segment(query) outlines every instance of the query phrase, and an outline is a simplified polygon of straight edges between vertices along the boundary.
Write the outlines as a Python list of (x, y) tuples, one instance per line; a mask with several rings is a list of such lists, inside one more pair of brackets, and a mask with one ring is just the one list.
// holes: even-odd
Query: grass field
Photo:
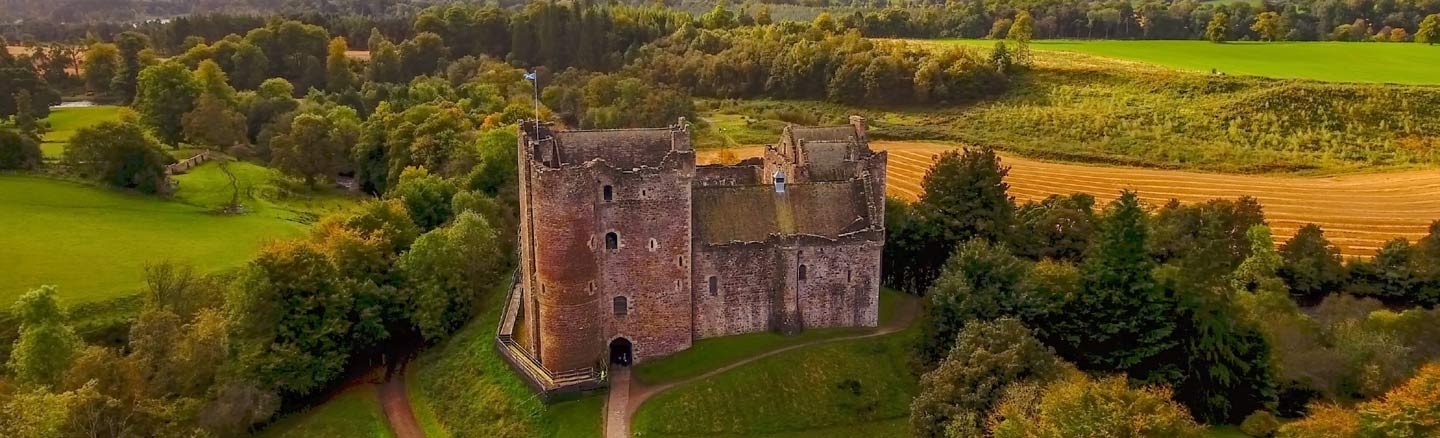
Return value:
[(908, 351), (918, 330), (912, 328), (901, 332), (879, 337), (828, 343), (805, 347), (764, 358), (707, 379), (675, 387), (645, 402), (635, 415), (632, 429), (638, 437), (714, 437), (747, 436), (822, 437), (847, 436), (908, 437), (909, 402), (918, 391), (918, 379), (908, 369)]
[(189, 263), (204, 271), (241, 265), (268, 240), (299, 235), (306, 229), (305, 224), (262, 215), (223, 216), (212, 214), (205, 208), (145, 196), (123, 193), (70, 182), (24, 176), (0, 175), (0, 231), (0, 260), (5, 260), (5, 269), (0, 269), (0, 302), (9, 303), (25, 291), (43, 284), (56, 284), (68, 303), (90, 301), (130, 294), (142, 283), (143, 267), (148, 262), (171, 260)]
[(63, 154), (65, 145), (78, 129), (107, 121), (119, 120), (120, 106), (94, 106), (92, 107), (72, 107), (52, 109), (50, 115), (44, 121), (49, 124), (49, 131), (43, 135), (42, 151), (47, 159), (59, 159)]
[(364, 384), (347, 389), (337, 394), (329, 400), (307, 411), (291, 414), (275, 422), (255, 436), (262, 438), (383, 438), (394, 437), (385, 418), (384, 413), (380, 405), (375, 385)]
[[(1440, 64), (1440, 47), (1411, 43), (1289, 42), (1232, 42), (1220, 44), (1196, 40), (1038, 40), (1031, 43), (1033, 50), (1074, 52), (1155, 64), (1174, 68), (1208, 73), (1213, 69), (1232, 75), (1250, 75), (1280, 78), (1295, 78), (1342, 82), (1417, 84), (1440, 84), (1440, 75), (1434, 68)], [(939, 40), (945, 44), (959, 44), (989, 48), (996, 43), (992, 40)]]
[[(633, 377), (641, 383), (656, 384), (681, 380), (703, 374), (709, 371), (762, 352), (817, 340), (858, 334), (870, 330), (865, 328), (833, 328), (807, 330), (795, 335), (783, 335), (772, 332), (761, 332), (698, 340), (688, 349), (660, 359), (637, 365), (633, 370)], [(881, 325), (888, 321), (893, 315), (900, 292), (882, 288), (878, 315)]]
[(414, 363), (415, 385), (411, 386), (411, 402), (417, 412), (426, 412), (417, 416), (427, 431), (427, 437), (440, 435), (430, 431), (433, 426), (444, 434), (468, 437), (516, 437), (597, 438), (602, 435), (602, 418), (603, 394), (586, 394), (576, 399), (550, 404), (542, 403), (502, 360), (494, 348), (494, 331), (499, 319), (505, 297), (505, 287), (498, 287), (491, 290), (480, 315), (445, 342), (429, 350)]
[[(257, 215), (292, 221), (309, 222), (324, 214), (348, 209), (358, 202), (358, 197), (339, 190), (327, 188), (312, 192), (297, 181), (288, 178), (276, 170), (248, 162), (235, 161), (226, 165), (235, 177), (239, 195), (238, 200), (248, 215)], [(217, 210), (229, 204), (236, 193), (229, 178), (218, 162), (212, 161), (192, 169), (187, 173), (172, 177), (178, 184), (178, 189), (174, 196), (175, 201), (211, 210)]]

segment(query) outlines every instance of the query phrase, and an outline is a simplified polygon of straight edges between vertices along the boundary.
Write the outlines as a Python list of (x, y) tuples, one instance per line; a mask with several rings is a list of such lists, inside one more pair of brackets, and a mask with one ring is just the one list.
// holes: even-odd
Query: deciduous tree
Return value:
[(1440, 43), (1440, 14), (1433, 14), (1426, 17), (1421, 23), (1418, 30), (1415, 35), (1415, 42), (1428, 44), (1432, 45)]
[(1016, 319), (1002, 319), (994, 321), (980, 321), (967, 325), (958, 335), (938, 368), (924, 374), (921, 379), (921, 392), (910, 405), (910, 424), (913, 435), (919, 437), (982, 436), (991, 411), (999, 402), (1007, 387), (1029, 380), (1045, 381), (1056, 376), (1065, 366), (1046, 346), (1034, 338), (1026, 327)]
[(81, 175), (103, 181), (115, 187), (131, 188), (148, 193), (157, 193), (167, 189), (165, 166), (175, 160), (162, 151), (158, 142), (148, 136), (140, 126), (126, 122), (105, 122), (78, 130), (65, 150), (64, 161)]
[(83, 342), (65, 322), (65, 315), (59, 304), (54, 286), (44, 286), (26, 293), (12, 305), (12, 312), (20, 321), (19, 336), (12, 349), (8, 365), (18, 383), (31, 385), (50, 386), (59, 384), (64, 373), (69, 367), (75, 356), (83, 346)]
[(174, 62), (166, 62), (161, 64), (145, 68), (139, 75), (137, 93), (135, 97), (135, 107), (142, 121), (152, 128), (161, 141), (173, 145), (178, 144), (183, 137), (183, 129), (182, 120), (185, 114), (193, 110), (197, 99), (202, 91), (202, 86), (195, 78), (194, 74), (182, 64)]
[(1214, 43), (1223, 43), (1228, 40), (1229, 26), (1228, 22), (1229, 18), (1228, 14), (1221, 12), (1216, 12), (1208, 23), (1205, 29), (1205, 35), (1206, 39)]

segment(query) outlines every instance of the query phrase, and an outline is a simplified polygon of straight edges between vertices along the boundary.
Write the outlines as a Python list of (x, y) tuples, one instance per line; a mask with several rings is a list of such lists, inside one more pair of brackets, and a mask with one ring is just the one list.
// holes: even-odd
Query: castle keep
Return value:
[(598, 380), (597, 368), (609, 363), (628, 365), (685, 350), (697, 339), (770, 330), (791, 333), (810, 328), (876, 325), (884, 231), (885, 153), (869, 150), (865, 119), (852, 115), (850, 125), (822, 127), (786, 127), (776, 145), (767, 146), (763, 158), (752, 158), (733, 165), (697, 165), (686, 122), (660, 129), (557, 131), (532, 123), (522, 124), (519, 141), (520, 268), (497, 338), (503, 354), (540, 389), (547, 390)]

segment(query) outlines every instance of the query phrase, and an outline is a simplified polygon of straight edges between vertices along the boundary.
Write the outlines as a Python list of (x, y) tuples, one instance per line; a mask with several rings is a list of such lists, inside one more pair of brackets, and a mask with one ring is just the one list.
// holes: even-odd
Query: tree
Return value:
[(1357, 409), (1362, 437), (1413, 437), (1434, 436), (1440, 432), (1440, 399), (1435, 396), (1440, 393), (1440, 363), (1433, 363), (1423, 367), (1410, 379), (1402, 385), (1387, 392), (1382, 398), (1368, 401), (1359, 405)]
[(71, 139), (64, 156), (63, 160), (81, 175), (103, 181), (115, 187), (130, 188), (149, 193), (157, 193), (167, 190), (165, 166), (175, 161), (161, 150), (159, 143), (147, 135), (140, 126), (126, 122), (104, 122), (97, 125), (79, 129)]
[(1124, 376), (1093, 378), (1082, 373), (1071, 372), (1064, 378), (1042, 386), (1035, 383), (1013, 386), (1007, 391), (994, 416), (993, 436), (997, 438), (1041, 438), (1056, 437), (1079, 438), (1130, 437), (1141, 438), (1200, 438), (1205, 429), (1193, 420), (1183, 406), (1171, 401), (1171, 390), (1162, 386), (1130, 388)]
[(449, 52), (441, 37), (433, 33), (423, 32), (404, 42), (400, 47), (400, 58), (404, 73), (406, 77), (412, 77), (431, 74), (439, 70), (442, 66), (443, 61), (448, 57)]
[(1020, 207), (1016, 214), (1019, 232), (1015, 234), (1014, 245), (1018, 254), (1035, 259), (1047, 258), (1075, 262), (1080, 261), (1091, 242), (1095, 231), (1094, 196), (1079, 193), (1069, 196), (1052, 195), (1039, 202), (1030, 202)]
[(1023, 66), (1027, 66), (1031, 65), (1031, 56), (1029, 46), (1031, 40), (1033, 36), (1033, 20), (1029, 11), (1020, 11), (1017, 15), (1007, 34), (1006, 39), (1014, 42), (1015, 46), (1013, 56), (1016, 64)]
[(410, 216), (422, 230), (430, 230), (440, 226), (450, 219), (452, 212), (452, 200), (458, 188), (440, 176), (430, 174), (425, 167), (408, 167), (401, 174), (398, 185), (386, 195), (386, 199), (399, 199), (406, 207)]
[(1061, 308), (1053, 335), (1057, 338), (1052, 344), (1065, 357), (1086, 370), (1107, 371), (1125, 371), (1177, 345), (1172, 335), (1175, 329), (1173, 299), (1157, 283), (1152, 272), (1156, 265), (1146, 250), (1149, 233), (1149, 221), (1136, 192), (1126, 191), (1107, 208), (1094, 243), (1080, 269), (1082, 280), (1082, 291)]
[(27, 65), (11, 67), (0, 66), (0, 119), (21, 114), (21, 103), (16, 100), (22, 97), (20, 92), (28, 92), (29, 104), (25, 109), (29, 111), (29, 116), (37, 120), (48, 116), (50, 106), (60, 102), (59, 92), (52, 87), (31, 68)]
[(921, 391), (911, 403), (910, 424), (913, 435), (919, 437), (980, 436), (992, 409), (999, 402), (1007, 387), (1030, 379), (1042, 381), (1052, 378), (1062, 370), (1064, 365), (1046, 346), (1033, 337), (1023, 324), (1013, 318), (993, 321), (982, 321), (967, 325), (956, 337), (944, 361), (937, 368), (921, 376)]
[(244, 90), (254, 89), (258, 87), (269, 78), (270, 61), (262, 49), (252, 44), (242, 43), (237, 46), (235, 53), (231, 56), (230, 63), (234, 66), (230, 73), (231, 78), (235, 87)]
[(1346, 273), (1338, 249), (1325, 238), (1322, 228), (1314, 224), (1307, 224), (1296, 232), (1295, 236), (1281, 246), (1279, 251), (1283, 262), (1277, 273), (1286, 283), (1291, 293), (1302, 303), (1316, 303), (1327, 293), (1338, 290), (1344, 281)]
[[(718, 2), (711, 10), (699, 17), (699, 21), (704, 28), (709, 29), (729, 29), (736, 26), (735, 14), (727, 9), (728, 2), (723, 0)], [(828, 14), (821, 12), (828, 19)], [(818, 16), (815, 23), (819, 23)]]
[(225, 311), (236, 360), (246, 375), (287, 394), (303, 395), (321, 387), (342, 374), (349, 356), (350, 310), (353, 303), (350, 291), (339, 281), (342, 277), (321, 251), (305, 241), (287, 241), (270, 244), (244, 268), (227, 298)]
[(352, 90), (357, 86), (358, 79), (355, 73), (351, 70), (350, 61), (347, 55), (348, 47), (344, 37), (335, 37), (328, 45), (326, 64), (326, 87), (329, 92), (341, 93)]
[(1249, 28), (1253, 31), (1259, 34), (1262, 41), (1278, 41), (1282, 39), (1287, 31), (1283, 26), (1280, 15), (1275, 12), (1263, 12), (1256, 16), (1255, 23)]
[(81, 70), (88, 91), (99, 94), (106, 94), (112, 91), (115, 79), (123, 67), (120, 51), (115, 44), (105, 43), (94, 43), (84, 52)]
[(405, 273), (406, 285), (410, 298), (409, 310), (410, 320), (426, 340), (434, 340), (462, 325), (472, 313), (479, 293), (495, 282), (505, 267), (498, 236), (494, 228), (482, 217), (474, 213), (462, 213), (447, 227), (436, 229), (420, 236), (408, 252), (399, 259), (398, 267)]
[(11, 352), (8, 365), (18, 383), (31, 385), (50, 386), (59, 384), (64, 373), (84, 343), (65, 322), (65, 315), (59, 305), (55, 288), (51, 286), (44, 286), (28, 292), (12, 305), (12, 312), (20, 322), (19, 335)]
[(23, 170), (33, 169), (41, 165), (43, 156), (39, 144), (33, 136), (12, 129), (0, 128), (0, 169)]
[(14, 99), (16, 110), (13, 120), (14, 126), (23, 134), (35, 137), (40, 134), (34, 107), (34, 102), (30, 90), (22, 89), (15, 93)]
[(366, 71), (367, 79), (372, 82), (385, 83), (394, 83), (403, 82), (404, 69), (400, 53), (393, 43), (382, 39), (379, 46), (370, 48), (372, 56)]
[(153, 55), (150, 51), (151, 45), (149, 37), (142, 33), (134, 31), (128, 31), (115, 36), (114, 43), (119, 50), (120, 60), (120, 67), (115, 76), (111, 89), (118, 92), (123, 101), (128, 102), (135, 98), (138, 88), (139, 73), (153, 60)]
[(201, 85), (190, 71), (182, 64), (175, 62), (166, 62), (161, 64), (145, 68), (139, 75), (137, 93), (135, 97), (135, 107), (142, 121), (153, 129), (161, 141), (173, 145), (178, 144), (183, 136), (182, 120), (184, 115), (194, 109), (195, 103), (202, 90)]
[(199, 86), (201, 95), (210, 95), (227, 105), (234, 105), (236, 101), (236, 90), (230, 84), (226, 74), (214, 60), (205, 60), (200, 63), (194, 72), (194, 79)]
[(1223, 43), (1228, 40), (1229, 26), (1228, 22), (1229, 18), (1227, 14), (1223, 12), (1216, 12), (1208, 23), (1205, 30), (1205, 35), (1206, 39), (1214, 43)]
[[(1014, 219), (1013, 199), (1008, 194), (1008, 184), (1003, 181), (1010, 169), (1001, 165), (1000, 158), (990, 148), (972, 149), (966, 148), (962, 154), (951, 151), (941, 154), (935, 165), (928, 171), (922, 183), (923, 193), (916, 205), (917, 211), (938, 235), (934, 237), (938, 257), (947, 257), (959, 243), (974, 238), (984, 239), (996, 243), (1010, 242)], [(937, 266), (944, 261), (936, 260), (931, 262)]]
[(1042, 322), (1051, 309), (1052, 303), (1047, 297), (1039, 296), (1029, 282), (1030, 264), (1013, 256), (1006, 247), (977, 239), (962, 244), (948, 260), (940, 276), (926, 293), (925, 316), (922, 320), (922, 343), (919, 356), (922, 363), (928, 366), (944, 358), (952, 346), (956, 334), (969, 324), (1003, 318), (1015, 318), (1026, 325)]
[(1415, 42), (1428, 44), (1432, 45), (1440, 43), (1440, 14), (1431, 14), (1424, 19), (1421, 23), (1418, 30), (1415, 35)]
[(244, 115), (230, 108), (220, 99), (211, 94), (207, 93), (200, 97), (199, 102), (195, 109), (184, 116), (182, 122), (184, 137), (191, 144), (223, 150), (231, 146), (248, 143), (247, 131), (247, 121)]
[(347, 169), (350, 153), (359, 137), (359, 117), (348, 107), (336, 107), (327, 114), (300, 114), (294, 118), (288, 131), (274, 137), (271, 141), (272, 161), (277, 167), (286, 172), (304, 178), (307, 185), (313, 189), (320, 179), (332, 177)]

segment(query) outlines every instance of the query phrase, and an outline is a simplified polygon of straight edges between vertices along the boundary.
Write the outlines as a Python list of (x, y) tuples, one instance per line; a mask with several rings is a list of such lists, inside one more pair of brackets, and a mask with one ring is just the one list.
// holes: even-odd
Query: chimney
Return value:
[(852, 115), (848, 117), (850, 123), (855, 130), (860, 141), (868, 141), (867, 131), (868, 129), (866, 119), (859, 115)]

